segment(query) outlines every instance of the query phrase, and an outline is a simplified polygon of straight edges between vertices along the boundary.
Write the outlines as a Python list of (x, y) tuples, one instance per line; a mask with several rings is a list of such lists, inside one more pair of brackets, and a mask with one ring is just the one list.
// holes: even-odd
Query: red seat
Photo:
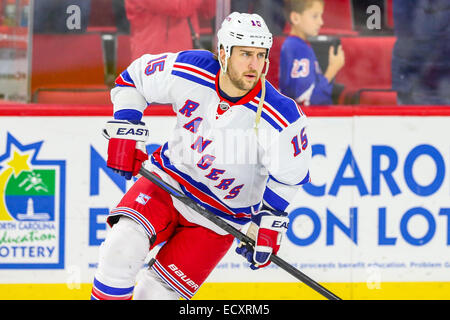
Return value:
[(124, 71), (132, 62), (132, 58), (130, 40), (130, 35), (126, 35), (118, 34), (117, 37), (117, 52), (116, 73), (117, 75)]
[(394, 27), (393, 8), (393, 0), (385, 0), (386, 16), (386, 22), (387, 26), (393, 29)]
[(56, 90), (38, 90), (35, 94), (33, 98), (33, 102), (37, 103), (50, 104), (86, 104), (107, 105), (111, 105), (112, 103), (110, 99), (110, 91), (105, 89), (106, 90), (79, 90), (60, 89)]
[(90, 14), (89, 19), (89, 24), (87, 28), (87, 32), (95, 32), (116, 33), (117, 31), (116, 21), (114, 16), (112, 0), (96, 0), (91, 2)]
[(392, 51), (395, 41), (395, 37), (342, 37), (341, 41), (345, 54), (345, 64), (336, 77), (336, 82), (344, 84), (349, 90), (370, 89), (391, 89), (391, 65)]
[(357, 35), (358, 33), (354, 30), (353, 11), (352, 7), (351, 0), (329, 0), (325, 2), (323, 17), (324, 24), (320, 30), (320, 34), (337, 35)]
[(106, 89), (103, 54), (100, 34), (65, 34), (61, 35), (51, 34), (35, 34), (33, 38), (32, 69), (31, 86), (32, 94), (39, 88), (87, 88)]
[(201, 35), (212, 35), (214, 32), (212, 24), (210, 19), (205, 18), (204, 16), (200, 14), (198, 17), (198, 21), (199, 27), (198, 34)]
[(397, 105), (397, 95), (396, 91), (376, 90), (371, 91), (367, 90), (362, 90), (359, 94), (359, 104), (364, 105)]

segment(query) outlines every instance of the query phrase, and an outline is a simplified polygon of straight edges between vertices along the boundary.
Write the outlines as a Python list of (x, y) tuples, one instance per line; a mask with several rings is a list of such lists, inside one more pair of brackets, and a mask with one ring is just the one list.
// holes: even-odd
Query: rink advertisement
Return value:
[[(313, 158), (311, 170), (311, 183), (304, 186), (288, 209), (290, 213), (290, 227), (279, 255), (314, 278), (322, 281), (363, 282), (376, 289), (382, 282), (411, 281), (447, 281), (450, 277), (450, 261), (448, 257), (450, 241), (450, 182), (449, 175), (450, 153), (448, 117), (374, 117), (336, 117), (322, 118), (310, 117), (309, 137), (312, 142)], [(247, 270), (241, 261), (229, 253), (229, 261), (219, 266), (233, 275), (233, 279), (258, 281), (263, 273), (237, 272)], [(264, 275), (274, 281), (289, 281), (289, 276), (279, 270)], [(217, 272), (211, 278), (219, 281), (221, 273)]]
[[(288, 208), (290, 224), (278, 255), (315, 280), (337, 289), (340, 296), (357, 298), (372, 297), (383, 291), (383, 297), (400, 298), (407, 294), (434, 294), (448, 299), (450, 272), (450, 113), (449, 109), (428, 107), (427, 114), (420, 108), (387, 109), (386, 114), (378, 109), (372, 115), (366, 110), (342, 116), (328, 111), (320, 112), (310, 109), (308, 133), (312, 149), (311, 183), (302, 188)], [(85, 288), (84, 295), (88, 294), (97, 264), (100, 245), (109, 229), (104, 220), (135, 180), (126, 181), (106, 167), (107, 144), (100, 130), (109, 119), (109, 109), (93, 108), (75, 111), (48, 108), (41, 112), (3, 111), (0, 124), (0, 277), (3, 283), (59, 283), (66, 288)], [(227, 292), (239, 299), (235, 292), (246, 292), (248, 298), (274, 298), (274, 296), (261, 296), (262, 292), (278, 294), (275, 298), (289, 298), (289, 292), (294, 292), (297, 280), (273, 264), (264, 270), (254, 271), (234, 251), (236, 242), (199, 291), (199, 298), (204, 293), (223, 299)], [(150, 153), (165, 141), (176, 123), (173, 116), (157, 113), (143, 117), (151, 130), (147, 149)], [(256, 287), (253, 295), (239, 287), (239, 283), (253, 283)], [(305, 298), (316, 298), (309, 289), (304, 289)], [(267, 286), (267, 290), (257, 290), (257, 285)], [(423, 289), (422, 284), (437, 285)], [(404, 289), (409, 285), (422, 289)]]
[(12, 134), (8, 133), (4, 139), (5, 153), (0, 158), (0, 268), (27, 269), (33, 269), (64, 268), (64, 221), (65, 209), (64, 204), (65, 194), (65, 162), (60, 160), (40, 160), (38, 153), (44, 141), (39, 141), (26, 145), (17, 140)]

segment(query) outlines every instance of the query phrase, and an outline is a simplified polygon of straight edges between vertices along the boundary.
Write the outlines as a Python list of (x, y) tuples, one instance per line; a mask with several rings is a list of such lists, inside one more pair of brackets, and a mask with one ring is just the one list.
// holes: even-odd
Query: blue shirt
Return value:
[(312, 47), (307, 42), (300, 38), (295, 36), (288, 36), (282, 45), (280, 57), (280, 64), (279, 85), (281, 93), (295, 100), (299, 103), (305, 105), (329, 105), (333, 104), (331, 96), (333, 85), (322, 73), (317, 59)]

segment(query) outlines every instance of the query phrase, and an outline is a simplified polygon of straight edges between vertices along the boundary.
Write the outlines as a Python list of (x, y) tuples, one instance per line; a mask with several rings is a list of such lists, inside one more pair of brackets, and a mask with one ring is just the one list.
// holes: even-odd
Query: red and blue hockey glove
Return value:
[(289, 220), (286, 212), (276, 211), (264, 209), (256, 213), (252, 213), (252, 221), (248, 229), (247, 234), (249, 237), (255, 240), (255, 247), (241, 242), (236, 249), (237, 253), (244, 256), (251, 264), (250, 268), (254, 270), (265, 267), (271, 263), (269, 259), (271, 254), (277, 254), (280, 247), (282, 237), (287, 231)]
[(103, 131), (103, 135), (109, 140), (108, 150), (107, 165), (116, 172), (123, 176), (129, 181), (133, 175), (134, 176), (138, 174), (143, 162), (148, 160), (145, 143), (148, 139), (149, 133), (148, 127), (144, 123), (139, 121), (133, 122), (122, 120), (113, 120), (107, 122), (106, 127)]

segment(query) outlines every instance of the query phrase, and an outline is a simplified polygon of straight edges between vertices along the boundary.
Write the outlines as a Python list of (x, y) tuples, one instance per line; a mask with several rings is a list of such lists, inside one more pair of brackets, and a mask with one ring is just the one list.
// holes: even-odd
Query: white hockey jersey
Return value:
[(273, 209), (284, 211), (301, 184), (309, 182), (309, 167), (311, 156), (311, 148), (307, 134), (307, 118), (295, 101), (281, 94), (267, 81), (265, 98), (258, 130), (254, 130), (256, 113), (261, 93), (261, 82), (237, 103), (232, 103), (219, 95), (218, 84), (220, 65), (210, 51), (193, 50), (157, 55), (146, 54), (134, 61), (116, 80), (116, 87), (111, 90), (115, 119), (139, 120), (147, 106), (152, 103), (171, 104), (177, 118), (175, 130), (164, 145), (151, 156), (152, 163), (176, 181), (187, 196), (234, 225), (243, 225), (249, 221), (252, 210), (258, 210), (262, 202)]

